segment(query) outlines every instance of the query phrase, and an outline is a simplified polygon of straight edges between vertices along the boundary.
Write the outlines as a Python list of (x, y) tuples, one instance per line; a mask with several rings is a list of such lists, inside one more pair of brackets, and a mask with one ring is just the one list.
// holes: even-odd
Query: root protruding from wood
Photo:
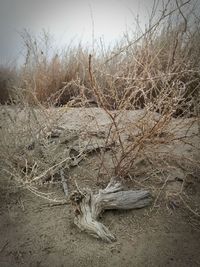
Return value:
[(125, 210), (132, 209), (136, 209), (145, 207), (151, 203), (151, 197), (149, 191), (140, 190), (132, 191), (134, 190), (122, 191), (122, 186), (119, 182), (115, 183), (114, 184), (112, 180), (105, 189), (101, 190), (96, 194), (93, 194), (91, 190), (88, 189), (83, 191), (75, 191), (71, 194), (70, 199), (73, 206), (75, 210), (75, 215), (74, 222), (80, 229), (97, 238), (99, 238), (107, 242), (112, 242), (116, 240), (116, 238), (105, 225), (98, 221), (99, 216), (104, 210), (119, 209)]

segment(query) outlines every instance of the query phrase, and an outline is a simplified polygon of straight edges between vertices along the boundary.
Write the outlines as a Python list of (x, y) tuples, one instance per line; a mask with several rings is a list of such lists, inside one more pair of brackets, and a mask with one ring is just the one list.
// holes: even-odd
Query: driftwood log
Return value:
[(135, 191), (131, 190), (126, 191), (122, 191), (123, 189), (121, 183), (111, 180), (107, 187), (96, 194), (93, 194), (89, 189), (82, 191), (75, 191), (71, 194), (70, 199), (75, 210), (75, 214), (74, 223), (82, 230), (93, 236), (94, 236), (108, 242), (116, 241), (116, 238), (105, 225), (98, 221), (99, 216), (104, 210), (119, 209), (125, 210), (141, 208), (149, 205), (151, 201), (151, 197), (148, 191), (139, 190)]

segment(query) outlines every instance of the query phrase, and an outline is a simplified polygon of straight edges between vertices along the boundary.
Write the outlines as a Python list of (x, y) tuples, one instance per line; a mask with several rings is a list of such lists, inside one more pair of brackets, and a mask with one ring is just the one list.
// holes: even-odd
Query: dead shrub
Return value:
[(12, 90), (14, 85), (16, 85), (17, 81), (17, 75), (15, 69), (13, 69), (9, 67), (5, 67), (1, 66), (0, 69), (0, 104), (2, 104), (11, 103), (13, 98), (14, 98), (13, 92)]
[[(63, 115), (69, 107), (79, 105), (83, 107), (91, 100), (95, 102), (97, 106), (102, 108), (109, 120), (105, 137), (105, 146), (110, 140), (117, 146), (111, 150), (113, 166), (112, 172), (108, 173), (122, 180), (129, 178), (139, 183), (132, 174), (137, 172), (137, 163), (141, 162), (149, 164), (148, 176), (158, 179), (162, 183), (161, 192), (169, 180), (164, 176), (173, 169), (172, 161), (185, 168), (185, 161), (189, 162), (187, 170), (192, 172), (200, 162), (198, 158), (189, 159), (188, 155), (176, 154), (177, 142), (180, 147), (187, 145), (196, 152), (200, 150), (195, 143), (191, 141), (191, 135), (199, 139), (196, 124), (199, 119), (199, 86), (200, 82), (199, 61), (200, 46), (199, 37), (199, 24), (187, 24), (187, 28), (179, 19), (175, 25), (171, 20), (166, 20), (173, 12), (165, 8), (160, 19), (140, 36), (132, 41), (128, 36), (115, 46), (112, 51), (99, 51), (94, 49), (95, 54), (90, 55), (89, 50), (84, 48), (80, 45), (74, 48), (70, 48), (64, 53), (49, 53), (48, 36), (44, 33), (42, 43), (25, 31), (23, 36), (27, 51), (25, 63), (20, 71), (21, 83), (21, 94), (24, 120), (18, 121), (17, 112), (11, 115), (12, 111), (6, 111), (10, 127), (6, 128), (6, 121), (2, 131), (2, 136), (8, 136), (7, 140), (2, 137), (1, 154), (9, 174), (31, 191), (36, 193), (35, 182), (39, 182), (46, 176), (52, 176), (62, 168), (68, 170), (67, 162), (69, 158), (65, 150), (60, 149), (61, 142), (54, 142), (49, 137), (58, 123), (60, 117), (54, 116), (52, 106), (66, 105), (63, 109)], [(106, 164), (106, 150), (100, 153), (99, 173)], [(124, 124), (129, 116), (137, 116), (136, 121)], [(174, 151), (166, 150), (169, 145), (174, 146)], [(74, 159), (80, 155), (75, 153)], [(179, 11), (180, 6), (174, 10)], [(23, 167), (21, 167), (21, 158)]]

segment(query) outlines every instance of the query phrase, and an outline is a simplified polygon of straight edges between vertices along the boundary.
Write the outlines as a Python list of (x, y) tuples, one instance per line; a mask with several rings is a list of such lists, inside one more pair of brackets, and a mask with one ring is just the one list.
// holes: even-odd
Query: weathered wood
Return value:
[(68, 188), (64, 173), (64, 171), (62, 170), (60, 170), (61, 181), (63, 188), (64, 193), (67, 198), (68, 196), (69, 192), (68, 194)]
[(94, 194), (89, 190), (85, 190), (81, 192), (76, 191), (72, 193), (70, 199), (75, 209), (75, 214), (74, 223), (82, 230), (89, 234), (108, 242), (116, 241), (116, 237), (112, 234), (108, 228), (98, 221), (98, 217), (104, 210), (119, 209), (125, 210), (126, 209), (135, 209), (144, 207), (150, 204), (151, 200), (150, 192), (141, 190), (134, 191), (132, 190), (125, 191), (121, 191), (122, 187), (120, 183), (115, 183), (114, 184), (112, 180), (104, 190), (100, 190), (98, 194)]

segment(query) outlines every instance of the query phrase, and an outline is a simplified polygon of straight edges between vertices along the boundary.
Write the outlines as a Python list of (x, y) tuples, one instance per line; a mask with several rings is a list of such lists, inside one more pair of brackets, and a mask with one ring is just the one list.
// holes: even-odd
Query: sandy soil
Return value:
[(149, 213), (149, 209), (124, 212), (108, 212), (104, 215), (102, 220), (108, 225), (117, 236), (117, 242), (111, 244), (107, 244), (97, 240), (81, 232), (74, 226), (71, 211), (68, 206), (57, 206), (51, 207), (44, 201), (23, 191), (13, 192), (7, 190), (1, 186), (0, 230), (0, 266), (4, 267), (17, 266), (128, 266), (200, 266), (200, 256), (199, 252), (200, 242), (200, 229), (195, 227), (190, 214), (186, 211), (178, 209), (171, 214), (165, 210), (159, 209), (157, 212)]
[[(152, 210), (152, 206), (140, 210), (124, 211), (113, 211), (105, 212), (101, 220), (117, 237), (117, 241), (110, 244), (97, 240), (80, 231), (73, 223), (73, 212), (70, 205), (52, 206), (49, 202), (42, 199), (21, 188), (17, 188), (13, 182), (1, 175), (0, 184), (0, 266), (4, 267), (9, 266), (56, 266), (60, 267), (83, 266), (152, 266), (200, 266), (200, 222), (198, 216), (194, 216), (190, 210), (182, 202), (174, 209), (170, 209), (165, 198), (161, 198)], [(89, 186), (95, 190), (105, 185), (107, 181), (103, 180), (97, 185), (95, 176), (98, 168), (97, 155), (91, 155), (77, 167), (71, 169), (70, 178), (76, 177), (80, 186)], [(106, 129), (109, 119), (97, 109), (91, 109), (89, 114), (79, 112), (70, 111), (59, 121), (61, 125), (65, 124), (72, 129), (84, 127), (85, 123), (83, 117), (88, 119), (87, 126), (92, 121), (90, 127), (97, 127), (93, 120), (94, 116), (99, 119), (99, 124)], [(195, 180), (189, 183), (186, 192), (189, 200), (193, 207), (198, 207), (200, 202), (200, 188), (199, 173), (197, 173)], [(171, 179), (170, 183), (166, 185), (164, 194), (180, 189), (181, 182)], [(58, 196), (63, 196), (61, 184), (46, 185), (45, 192), (55, 191)], [(189, 148), (180, 146), (176, 153), (188, 153), (195, 154)], [(126, 186), (137, 189), (138, 184), (133, 181), (128, 181)], [(152, 193), (155, 198), (163, 183), (155, 183), (153, 188), (157, 187), (158, 191)], [(147, 181), (146, 188), (151, 188), (151, 181)], [(125, 116), (126, 120), (131, 120), (132, 116), (129, 112), (129, 116)], [(122, 118), (123, 124), (126, 121)]]

